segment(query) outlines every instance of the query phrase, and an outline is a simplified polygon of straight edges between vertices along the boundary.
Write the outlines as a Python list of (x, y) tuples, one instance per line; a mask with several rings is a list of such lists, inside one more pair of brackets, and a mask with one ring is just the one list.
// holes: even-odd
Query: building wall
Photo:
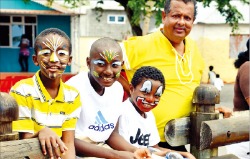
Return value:
[(108, 24), (107, 21), (107, 17), (109, 14), (116, 15), (125, 15), (127, 14), (123, 11), (119, 10), (104, 10), (101, 17), (100, 16), (100, 21), (97, 21), (96, 18), (97, 16), (94, 10), (93, 9), (89, 9), (86, 15), (81, 15), (80, 18), (80, 36), (83, 37), (87, 37), (85, 36), (92, 37), (103, 37), (108, 36), (113, 38), (117, 40), (121, 40), (125, 38), (127, 36), (125, 35), (131, 34), (131, 28), (128, 20), (126, 16), (125, 24)]
[[(206, 67), (202, 80), (203, 82), (207, 82), (208, 78), (208, 67), (211, 65), (215, 66), (214, 67), (214, 71), (219, 74), (223, 81), (227, 83), (231, 83), (235, 82), (235, 78), (237, 73), (237, 69), (235, 69), (233, 64), (235, 60), (235, 58), (230, 58), (229, 54), (230, 52), (230, 41), (231, 27), (230, 27), (226, 24), (195, 24), (189, 36), (196, 41), (203, 57), (205, 59)], [(249, 36), (249, 24), (240, 24), (240, 28), (238, 32), (238, 34), (248, 34)]]

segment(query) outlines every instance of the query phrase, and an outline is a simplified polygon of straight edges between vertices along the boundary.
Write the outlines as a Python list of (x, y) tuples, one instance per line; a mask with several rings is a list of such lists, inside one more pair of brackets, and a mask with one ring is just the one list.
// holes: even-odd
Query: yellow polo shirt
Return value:
[(46, 126), (50, 128), (60, 137), (62, 136), (62, 131), (75, 130), (76, 122), (79, 117), (80, 111), (80, 98), (79, 93), (74, 87), (67, 85), (60, 80), (60, 86), (58, 94), (56, 98), (52, 99), (47, 91), (44, 86), (39, 76), (39, 71), (31, 78), (24, 79), (18, 82), (12, 87), (10, 91), (10, 95), (14, 97), (17, 102), (19, 106), (19, 117), (18, 121), (13, 121), (13, 131), (24, 132), (35, 133), (39, 131)]

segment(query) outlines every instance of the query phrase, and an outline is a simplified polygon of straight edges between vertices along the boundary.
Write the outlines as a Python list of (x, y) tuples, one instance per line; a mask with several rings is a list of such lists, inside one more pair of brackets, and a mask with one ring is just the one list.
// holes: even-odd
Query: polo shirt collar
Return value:
[(64, 92), (64, 85), (65, 85), (62, 81), (61, 79), (60, 81), (60, 85), (57, 97), (54, 99), (52, 99), (50, 95), (44, 86), (39, 76), (39, 74), (40, 70), (38, 71), (37, 71), (33, 77), (34, 85), (35, 85), (35, 89), (39, 97), (41, 102), (44, 103), (42, 102), (47, 102), (55, 100), (56, 101), (63, 102), (65, 101)]

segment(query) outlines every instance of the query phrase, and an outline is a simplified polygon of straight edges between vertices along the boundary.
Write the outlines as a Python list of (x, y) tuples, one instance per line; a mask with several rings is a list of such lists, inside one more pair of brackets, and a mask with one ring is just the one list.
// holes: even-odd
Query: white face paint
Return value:
[(155, 95), (161, 97), (163, 89), (163, 86), (161, 86), (159, 87), (158, 88), (156, 92)]
[(140, 90), (141, 91), (143, 92), (150, 93), (152, 89), (152, 82), (148, 80), (146, 80), (143, 84)]

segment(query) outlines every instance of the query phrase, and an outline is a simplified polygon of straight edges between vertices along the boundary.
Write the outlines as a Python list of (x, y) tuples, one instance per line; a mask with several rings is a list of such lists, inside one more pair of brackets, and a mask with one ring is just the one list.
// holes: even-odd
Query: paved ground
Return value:
[(215, 105), (218, 106), (225, 106), (231, 108), (233, 108), (233, 104), (234, 88), (234, 84), (225, 84), (220, 94), (220, 104)]

